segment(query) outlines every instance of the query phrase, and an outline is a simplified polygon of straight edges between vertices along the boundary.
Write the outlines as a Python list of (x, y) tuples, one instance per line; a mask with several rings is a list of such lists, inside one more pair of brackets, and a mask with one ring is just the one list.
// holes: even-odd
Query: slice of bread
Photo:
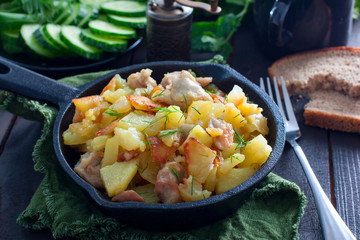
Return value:
[(339, 92), (326, 90), (318, 90), (308, 94), (311, 100), (305, 106), (304, 116), (305, 118), (305, 124), (312, 126), (322, 127), (322, 128), (342, 131), (347, 132), (355, 132), (360, 133), (360, 97), (351, 97)]
[(280, 59), (273, 63), (268, 70), (270, 76), (279, 78), (282, 75), (290, 95), (294, 95), (304, 93), (308, 93), (310, 100), (305, 106), (304, 116), (306, 125), (321, 127), (327, 129), (337, 130), (347, 132), (355, 132), (360, 133), (360, 48), (348, 47), (333, 47), (291, 55)]
[(360, 96), (360, 48), (350, 47), (331, 47), (333, 48), (328, 48), (290, 55), (276, 61), (268, 70), (270, 76), (274, 76), (278, 77), (282, 75), (286, 83), (288, 90), (291, 95), (312, 91), (319, 89), (331, 89), (343, 92), (353, 97)]

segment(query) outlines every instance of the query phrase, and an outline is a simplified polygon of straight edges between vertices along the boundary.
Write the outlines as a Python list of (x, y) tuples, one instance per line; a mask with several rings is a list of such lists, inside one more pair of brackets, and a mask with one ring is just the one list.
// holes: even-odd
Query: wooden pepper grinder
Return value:
[(200, 8), (214, 14), (218, 14), (222, 9), (218, 6), (218, 0), (210, 0), (210, 4), (188, 0), (150, 0), (147, 9), (147, 31), (146, 35), (147, 39), (147, 61), (175, 60), (190, 61), (191, 43), (191, 33), (193, 8)]

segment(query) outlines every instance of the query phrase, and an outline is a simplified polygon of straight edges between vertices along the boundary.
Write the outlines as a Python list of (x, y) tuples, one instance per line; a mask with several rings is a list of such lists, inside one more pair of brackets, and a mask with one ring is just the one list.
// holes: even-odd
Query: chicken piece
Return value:
[(217, 148), (221, 150), (225, 150), (231, 146), (233, 142), (234, 135), (234, 131), (232, 126), (231, 124), (226, 122), (223, 120), (216, 119), (212, 117), (211, 116), (208, 126), (210, 128), (218, 128), (222, 130), (224, 134), (214, 137), (214, 144)]
[(83, 154), (77, 164), (75, 165), (74, 170), (79, 175), (90, 184), (96, 188), (103, 188), (104, 186), (103, 182), (100, 175), (101, 161), (103, 157), (103, 153), (101, 152), (88, 152), (84, 154)]
[(196, 81), (203, 87), (204, 87), (211, 83), (212, 81), (212, 77), (196, 77)]
[(155, 80), (151, 77), (152, 70), (148, 69), (142, 69), (140, 72), (134, 73), (130, 75), (127, 79), (127, 84), (130, 88), (134, 89), (139, 88), (146, 88), (147, 93), (151, 93), (152, 89), (157, 86), (157, 84)]
[(137, 193), (133, 190), (126, 190), (114, 196), (111, 200), (114, 202), (124, 202), (131, 201), (140, 202), (144, 202), (143, 196), (142, 198), (138, 193)]
[(177, 71), (166, 74), (162, 81), (160, 85), (164, 87), (165, 91), (159, 96), (152, 100), (160, 102), (170, 105), (176, 105), (180, 106), (182, 110), (186, 110), (186, 106), (190, 106), (192, 102), (198, 100), (213, 101), (209, 94), (205, 91), (192, 75), (190, 72), (184, 70), (180, 71)]
[(155, 192), (159, 198), (162, 203), (177, 203), (182, 201), (182, 199), (178, 189), (178, 186), (182, 178), (186, 178), (186, 172), (184, 168), (180, 164), (176, 162), (169, 162), (158, 172), (157, 179), (155, 185)]
[(124, 161), (129, 161), (137, 157), (141, 154), (141, 151), (139, 149), (135, 149), (137, 150), (126, 151), (122, 153), (121, 152), (118, 156), (118, 160), (119, 162)]

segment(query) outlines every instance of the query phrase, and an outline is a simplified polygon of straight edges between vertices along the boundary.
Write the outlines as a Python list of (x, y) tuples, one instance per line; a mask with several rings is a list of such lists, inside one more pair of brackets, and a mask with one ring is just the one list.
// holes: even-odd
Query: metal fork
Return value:
[[(286, 134), (286, 140), (293, 148), (301, 164), (310, 185), (314, 197), (321, 223), (324, 239), (329, 240), (331, 239), (336, 240), (343, 239), (341, 240), (355, 239), (355, 237), (346, 225), (333, 206), (327, 197), (315, 175), (303, 151), (296, 141), (301, 135), (301, 134), (292, 106), (284, 81), (282, 77), (280, 77), (282, 93), (286, 112), (284, 110), (276, 79), (274, 76), (273, 81), (273, 86), (277, 104), (284, 118)], [(267, 86), (267, 92), (266, 90), (263, 78), (260, 78), (260, 86), (274, 101), (272, 90), (272, 85), (269, 77), (266, 78)]]

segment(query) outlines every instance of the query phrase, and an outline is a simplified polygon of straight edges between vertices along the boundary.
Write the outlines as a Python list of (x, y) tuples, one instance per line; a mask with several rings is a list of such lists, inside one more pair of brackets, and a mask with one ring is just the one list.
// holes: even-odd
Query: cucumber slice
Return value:
[(34, 23), (37, 21), (34, 17), (26, 14), (20, 13), (14, 13), (4, 12), (0, 12), (0, 31), (5, 30), (18, 30), (23, 24), (27, 24)]
[(33, 34), (36, 39), (40, 44), (42, 47), (48, 50), (56, 55), (61, 55), (62, 53), (61, 48), (59, 48), (46, 38), (46, 37), (44, 33), (44, 26), (40, 26), (38, 29), (37, 28)]
[(95, 19), (98, 15), (98, 8), (95, 7), (91, 5), (86, 5), (87, 9), (87, 15), (82, 19), (81, 19), (77, 25), (78, 27), (82, 27), (86, 26), (91, 19)]
[(79, 3), (75, 3), (74, 5), (73, 3), (72, 13), (61, 23), (65, 25), (69, 25), (73, 24), (73, 23), (78, 15), (80, 10), (80, 5)]
[(92, 59), (97, 60), (102, 58), (104, 54), (105, 53), (101, 50), (85, 43), (80, 39), (81, 28), (75, 26), (63, 25), (61, 28), (60, 36), (64, 43), (68, 45), (70, 49), (71, 50), (79, 55), (84, 57), (88, 59)]
[(101, 5), (101, 10), (108, 14), (112, 14), (122, 16), (129, 16), (134, 17), (145, 16), (146, 12), (146, 4), (134, 1), (109, 1), (111, 2), (106, 2), (102, 4)]
[(55, 56), (53, 53), (46, 49), (41, 46), (41, 45), (36, 39), (33, 33), (41, 26), (38, 24), (25, 24), (21, 27), (20, 32), (20, 36), (21, 38), (29, 49), (32, 52), (44, 57), (49, 58), (54, 58)]
[(15, 54), (23, 52), (23, 47), (20, 43), (19, 40), (19, 36), (20, 32), (18, 31), (2, 31), (1, 34), (2, 48), (3, 46), (4, 51), (8, 53), (9, 54)]
[(73, 6), (72, 4), (68, 2), (66, 7), (65, 7), (61, 13), (53, 22), (56, 24), (58, 24), (62, 22), (70, 16), (72, 11)]
[(58, 18), (63, 12), (67, 7), (69, 4), (69, 2), (64, 0), (60, 0), (62, 1), (58, 1), (54, 2), (54, 12), (52, 18), (54, 20)]
[(115, 37), (134, 38), (136, 37), (136, 30), (130, 27), (122, 26), (115, 25), (111, 23), (99, 20), (94, 20), (89, 22), (89, 27), (92, 33), (100, 35), (111, 36)]
[(109, 22), (113, 23), (117, 25), (128, 26), (130, 27), (142, 29), (145, 28), (147, 20), (146, 21), (146, 17), (129, 17), (119, 16), (110, 14), (108, 15), (107, 15)]
[(43, 33), (45, 37), (46, 38), (55, 46), (63, 51), (67, 52), (65, 53), (70, 53), (70, 51), (67, 45), (61, 40), (60, 35), (61, 27), (60, 25), (52, 24), (46, 24), (43, 29)]
[(86, 5), (81, 3), (79, 4), (80, 8), (79, 11), (74, 21), (74, 24), (77, 25), (81, 20), (85, 18), (88, 13), (88, 10)]
[(120, 52), (124, 51), (127, 47), (127, 40), (113, 37), (109, 37), (92, 34), (89, 29), (83, 29), (80, 35), (80, 38), (86, 43), (90, 45), (98, 48), (108, 52)]
[(108, 0), (80, 0), (80, 2), (86, 4), (93, 5), (97, 8), (100, 8), (100, 6), (103, 2), (110, 1)]

